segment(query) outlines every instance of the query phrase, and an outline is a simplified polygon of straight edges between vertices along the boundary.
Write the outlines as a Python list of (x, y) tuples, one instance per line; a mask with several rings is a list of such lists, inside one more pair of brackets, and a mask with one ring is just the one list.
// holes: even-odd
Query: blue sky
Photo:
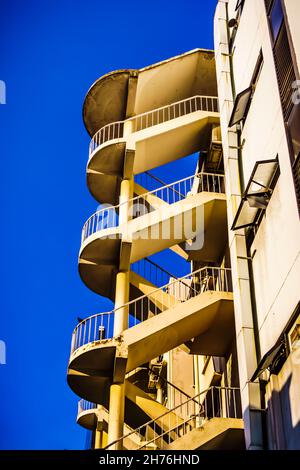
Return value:
[[(83, 449), (85, 441), (85, 431), (76, 424), (77, 398), (67, 386), (66, 373), (72, 331), (76, 324), (76, 318), (107, 310), (111, 304), (106, 300), (89, 291), (79, 279), (77, 261), (82, 225), (97, 206), (86, 187), (85, 176), (89, 139), (82, 122), (82, 104), (87, 89), (100, 76), (112, 70), (123, 68), (139, 68), (198, 47), (213, 48), (213, 17), (216, 0), (114, 1), (87, 0), (83, 1), (52, 0), (34, 1), (1, 0), (0, 56), (1, 60), (0, 79), (7, 83), (7, 105), (0, 105), (1, 157), (0, 185), (2, 222), (1, 235), (1, 306), (0, 339), (5, 341), (7, 349), (7, 365), (0, 365), (0, 449)], [(171, 181), (193, 173), (195, 160), (191, 158), (177, 163)], [(170, 258), (165, 257), (165, 267), (173, 269), (174, 274), (182, 274)]]

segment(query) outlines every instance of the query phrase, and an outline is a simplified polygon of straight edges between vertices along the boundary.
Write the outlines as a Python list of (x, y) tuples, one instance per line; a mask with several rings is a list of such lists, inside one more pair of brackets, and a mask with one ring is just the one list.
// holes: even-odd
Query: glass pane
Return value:
[(257, 162), (254, 169), (251, 177), (248, 184), (245, 192), (244, 197), (241, 202), (234, 221), (233, 223), (232, 230), (236, 230), (239, 228), (251, 225), (255, 222), (256, 217), (258, 213), (259, 205), (254, 206), (250, 205), (251, 203), (250, 199), (246, 199), (253, 193), (264, 192), (264, 187), (269, 187), (270, 183), (271, 183), (278, 168), (278, 163), (277, 159), (273, 160), (269, 160)]
[(279, 31), (283, 21), (283, 12), (281, 2), (281, 0), (275, 0), (271, 11), (270, 18), (273, 35), (274, 42), (275, 42), (278, 36)]
[(277, 159), (273, 161), (259, 162), (254, 173), (251, 181), (247, 190), (247, 193), (257, 192), (262, 190), (262, 186), (269, 187), (277, 168), (278, 168), (278, 164)]
[(253, 207), (250, 207), (248, 202), (247, 200), (243, 200), (240, 205), (239, 212), (236, 218), (233, 223), (232, 230), (236, 230), (240, 228), (248, 226), (253, 224), (257, 215), (258, 209)]
[(249, 108), (248, 107), (249, 102), (252, 94), (252, 86), (237, 95), (235, 102), (234, 107), (231, 118), (230, 117), (229, 127), (231, 127), (235, 124), (246, 118), (246, 114)]

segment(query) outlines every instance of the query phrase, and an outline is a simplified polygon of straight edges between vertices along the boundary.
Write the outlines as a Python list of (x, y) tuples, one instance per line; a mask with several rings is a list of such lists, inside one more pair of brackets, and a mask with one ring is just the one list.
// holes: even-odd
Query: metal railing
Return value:
[(103, 127), (95, 134), (91, 140), (89, 148), (89, 157), (98, 147), (104, 143), (115, 139), (119, 139), (123, 137), (124, 129), (124, 121), (119, 121), (107, 125)]
[[(160, 449), (164, 449), (178, 439), (194, 429), (201, 427), (205, 421), (214, 418), (241, 418), (240, 403), (240, 389), (233, 387), (219, 387), (213, 386), (208, 389), (188, 399), (183, 403), (176, 406), (155, 419), (149, 421), (133, 431), (141, 435), (141, 442), (136, 445), (136, 449), (144, 449), (150, 446)], [(109, 444), (105, 449), (109, 449), (117, 444), (123, 446), (124, 439), (129, 437), (133, 433), (128, 433), (117, 440)], [(178, 410), (183, 407), (186, 408), (186, 413), (188, 417), (184, 420), (180, 418), (180, 414)]]
[(78, 415), (83, 412), (90, 410), (97, 409), (97, 404), (93, 403), (83, 399), (81, 399), (78, 403)]
[(196, 96), (185, 99), (138, 115), (130, 118), (124, 121), (120, 121), (109, 124), (100, 129), (93, 137), (91, 140), (89, 151), (89, 158), (91, 158), (91, 154), (101, 145), (106, 142), (115, 139), (121, 139), (124, 135), (124, 124), (127, 122), (131, 122), (132, 132), (136, 132), (183, 116), (198, 111), (219, 112), (218, 97), (196, 95)]
[(137, 174), (134, 179), (136, 183), (145, 188), (147, 188), (147, 191), (151, 191), (167, 185), (167, 183), (150, 172), (149, 171), (145, 171), (145, 172)]
[(199, 192), (225, 193), (224, 175), (201, 172), (197, 174), (166, 185), (147, 192), (139, 196), (132, 198), (128, 201), (115, 206), (106, 206), (94, 213), (84, 224), (82, 232), (82, 242), (87, 238), (93, 234), (104, 229), (117, 227), (119, 224), (119, 213), (122, 205), (127, 204), (128, 218), (136, 218), (154, 211), (163, 203), (168, 204), (173, 204), (182, 200), (190, 195)]
[[(171, 409), (178, 405), (183, 405), (186, 401), (190, 399), (195, 401), (195, 403), (199, 405), (199, 401), (192, 397), (187, 393), (171, 382), (164, 377), (156, 373), (150, 365), (149, 369), (149, 373), (156, 377), (160, 383), (165, 393), (164, 401), (163, 405), (170, 410)], [(175, 412), (182, 418), (187, 418), (187, 411), (186, 407), (180, 406)]]
[(148, 258), (144, 258), (136, 262), (131, 265), (131, 270), (142, 277), (146, 279), (158, 287), (160, 287), (169, 283), (171, 279), (178, 279), (178, 277), (172, 274), (167, 270), (163, 268)]
[(114, 317), (119, 309), (127, 309), (129, 316), (129, 323), (128, 327), (132, 327), (149, 318), (149, 316), (157, 315), (169, 309), (179, 302), (176, 298), (184, 301), (208, 291), (232, 292), (231, 279), (231, 271), (229, 268), (213, 267), (206, 267), (197, 270), (192, 273), (175, 280), (149, 293), (129, 302), (122, 306), (109, 312), (96, 314), (85, 319), (79, 323), (73, 331), (71, 349), (71, 353), (81, 347), (90, 343), (112, 338), (113, 336)]
[[(189, 394), (184, 391), (174, 384), (169, 381), (164, 377), (154, 371), (153, 367), (145, 367), (141, 366), (130, 372), (126, 374), (126, 379), (130, 380), (131, 382), (144, 390), (148, 390), (148, 386), (149, 382), (151, 376), (155, 377), (156, 380), (160, 385), (164, 392), (164, 398), (162, 403), (165, 407), (169, 409), (173, 408), (176, 404), (182, 404), (189, 399), (193, 399)], [(138, 374), (143, 369), (147, 375), (141, 378)], [(137, 373), (137, 378), (134, 381), (133, 379)], [(180, 412), (183, 410), (177, 410)], [(186, 417), (185, 415), (180, 417)]]

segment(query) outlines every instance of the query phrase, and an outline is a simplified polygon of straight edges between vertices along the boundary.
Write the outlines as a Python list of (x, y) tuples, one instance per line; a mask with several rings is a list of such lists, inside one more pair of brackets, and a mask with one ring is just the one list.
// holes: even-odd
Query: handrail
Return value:
[[(192, 398), (190, 395), (171, 382), (166, 379), (165, 377), (161, 376), (155, 372), (151, 366), (145, 366), (147, 367), (140, 366), (142, 367), (138, 367), (132, 371), (128, 372), (125, 377), (128, 379), (136, 373), (140, 371), (140, 370), (144, 370), (152, 374), (162, 381), (165, 385), (170, 387), (180, 394), (184, 396), (185, 396), (186, 399)], [(139, 383), (142, 381), (146, 381), (146, 378), (145, 378), (141, 380), (138, 380), (135, 382)]]
[[(93, 234), (104, 229), (117, 227), (119, 223), (119, 214), (121, 207), (127, 204), (129, 217), (136, 218), (141, 215), (144, 215), (155, 210), (156, 206), (156, 199), (164, 202), (167, 204), (173, 204), (186, 198), (193, 190), (201, 192), (225, 193), (224, 175), (202, 172), (188, 177), (187, 177), (132, 198), (130, 200), (114, 206), (107, 205), (90, 216), (85, 223), (82, 230), (82, 242), (87, 238)], [(195, 183), (197, 187), (194, 188)]]
[[(109, 449), (127, 438), (134, 432), (139, 434), (145, 438), (137, 447), (138, 450), (146, 447), (150, 444), (159, 441), (159, 447), (162, 448), (192, 430), (203, 424), (203, 421), (217, 417), (228, 418), (240, 418), (240, 409), (239, 405), (240, 397), (240, 389), (236, 387), (220, 387), (212, 386), (207, 389), (188, 399), (182, 404), (176, 406), (157, 417), (140, 426), (133, 431), (108, 444), (104, 449)], [(180, 419), (178, 411), (182, 406), (188, 407), (188, 418), (184, 420)], [(200, 398), (204, 397), (203, 402)]]
[(156, 315), (174, 306), (178, 302), (177, 298), (184, 301), (208, 291), (232, 292), (230, 269), (218, 267), (204, 267), (171, 282), (159, 288), (155, 289), (146, 295), (143, 295), (109, 312), (99, 313), (91, 316), (81, 321), (76, 327), (73, 332), (72, 339), (71, 354), (80, 347), (87, 344), (104, 340), (113, 337), (114, 315), (120, 309), (128, 309), (130, 316), (130, 327), (134, 326), (141, 322), (146, 320), (150, 315)]
[[(144, 171), (146, 172), (138, 174), (135, 177), (135, 183), (145, 188), (148, 192), (153, 190), (152, 189), (148, 187), (148, 181), (152, 182), (159, 183), (160, 186), (157, 187), (157, 186), (153, 189), (159, 189), (160, 187), (167, 186), (167, 183), (162, 180), (148, 171)], [(143, 182), (144, 178), (146, 181), (146, 183)]]
[(84, 399), (80, 399), (78, 403), (78, 415), (83, 412), (90, 410), (97, 409), (97, 404), (94, 403), (86, 400)]
[(178, 277), (171, 273), (167, 270), (159, 265), (148, 258), (144, 258), (136, 262), (131, 265), (131, 271), (141, 276), (149, 281), (158, 287), (163, 285), (169, 283), (171, 278), (178, 279)]
[(136, 132), (174, 119), (197, 111), (219, 112), (218, 99), (216, 96), (207, 96), (195, 95), (195, 96), (184, 99), (138, 115), (127, 119), (123, 121), (119, 121), (108, 124), (97, 131), (91, 140), (89, 150), (89, 160), (92, 154), (99, 146), (108, 141), (122, 138), (124, 135), (124, 127), (125, 123), (130, 122), (132, 123), (132, 132)]

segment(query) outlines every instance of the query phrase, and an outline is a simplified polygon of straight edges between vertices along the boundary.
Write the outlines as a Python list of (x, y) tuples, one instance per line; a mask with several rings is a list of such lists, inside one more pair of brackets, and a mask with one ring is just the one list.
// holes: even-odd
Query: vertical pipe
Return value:
[[(195, 392), (195, 396), (196, 394), (198, 398), (199, 397), (200, 391), (200, 383), (199, 364), (199, 359), (197, 355), (195, 355), (193, 356), (194, 366), (194, 378)], [(200, 415), (199, 417), (200, 410), (199, 405), (196, 405), (196, 427), (199, 427), (200, 425)]]

